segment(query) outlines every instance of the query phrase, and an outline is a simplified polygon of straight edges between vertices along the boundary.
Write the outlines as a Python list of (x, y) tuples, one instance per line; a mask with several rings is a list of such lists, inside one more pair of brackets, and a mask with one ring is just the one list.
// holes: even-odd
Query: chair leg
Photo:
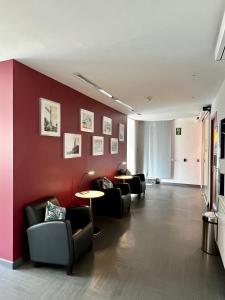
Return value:
[(67, 265), (66, 268), (67, 275), (72, 275), (72, 271), (73, 265)]

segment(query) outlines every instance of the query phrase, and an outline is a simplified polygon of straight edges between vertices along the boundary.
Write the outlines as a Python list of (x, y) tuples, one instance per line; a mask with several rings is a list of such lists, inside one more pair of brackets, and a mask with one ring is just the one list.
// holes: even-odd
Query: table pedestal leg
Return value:
[(99, 234), (100, 234), (101, 231), (100, 230), (97, 226), (94, 225), (94, 218), (92, 206), (92, 200), (90, 197), (90, 207), (92, 215), (93, 223), (94, 230), (93, 233), (94, 237), (95, 236)]

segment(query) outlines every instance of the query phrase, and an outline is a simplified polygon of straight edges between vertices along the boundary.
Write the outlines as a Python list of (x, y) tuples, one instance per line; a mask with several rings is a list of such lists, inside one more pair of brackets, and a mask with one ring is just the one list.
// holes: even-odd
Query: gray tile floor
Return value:
[(220, 258), (203, 254), (201, 250), (201, 235), (202, 225), (201, 216), (203, 204), (200, 190), (195, 188), (175, 187), (163, 185), (155, 185), (149, 187), (144, 200), (133, 198), (131, 215), (120, 220), (103, 218), (98, 218), (97, 223), (102, 229), (102, 234), (95, 240), (94, 251), (86, 255), (74, 268), (74, 277), (66, 276), (64, 269), (44, 266), (40, 268), (33, 268), (31, 264), (27, 263), (17, 270), (11, 271), (0, 266), (0, 299), (83, 299), (98, 300), (119, 299), (123, 300), (142, 299), (150, 300), (167, 299), (225, 299), (225, 272)]

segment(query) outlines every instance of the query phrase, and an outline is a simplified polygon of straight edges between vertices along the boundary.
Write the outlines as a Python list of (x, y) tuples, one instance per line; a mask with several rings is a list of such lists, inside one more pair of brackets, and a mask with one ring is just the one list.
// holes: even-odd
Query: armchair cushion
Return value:
[(65, 220), (66, 213), (66, 209), (63, 207), (56, 205), (49, 201), (47, 201), (47, 203), (45, 213), (45, 221), (50, 221)]

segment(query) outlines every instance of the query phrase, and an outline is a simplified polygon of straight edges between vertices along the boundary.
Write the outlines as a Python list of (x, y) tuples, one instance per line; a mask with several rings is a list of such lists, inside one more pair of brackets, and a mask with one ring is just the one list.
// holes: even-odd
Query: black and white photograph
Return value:
[(80, 121), (81, 131), (90, 132), (94, 132), (94, 113), (90, 111), (83, 109), (81, 109), (80, 112), (80, 119), (81, 117)]
[(92, 142), (92, 152), (93, 156), (103, 155), (104, 153), (104, 137), (98, 136), (93, 136), (92, 139), (93, 139)]
[(64, 157), (65, 159), (72, 158), (81, 157), (81, 136), (80, 134), (64, 133)]
[(61, 114), (60, 103), (49, 100), (48, 99), (40, 98), (40, 133), (41, 135), (50, 136), (54, 136), (59, 137), (61, 134), (61, 123), (60, 125), (61, 119)]
[(103, 117), (103, 125), (102, 123), (103, 127), (103, 134), (108, 135), (112, 135), (112, 119), (108, 117), (104, 116)]
[(124, 139), (125, 133), (125, 128), (124, 124), (120, 123), (119, 126), (119, 140), (120, 142), (124, 142), (125, 138)]
[(111, 154), (117, 154), (118, 152), (118, 138), (111, 138), (110, 149)]

